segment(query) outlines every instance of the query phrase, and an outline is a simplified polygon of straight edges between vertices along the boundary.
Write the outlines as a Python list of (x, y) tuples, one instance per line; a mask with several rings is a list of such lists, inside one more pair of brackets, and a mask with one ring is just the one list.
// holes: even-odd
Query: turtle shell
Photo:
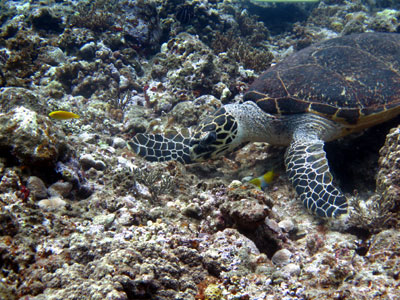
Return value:
[(252, 84), (243, 99), (256, 102), (259, 107), (266, 112), (276, 115), (295, 114), (309, 112), (318, 114), (341, 123), (349, 127), (358, 128), (368, 127), (392, 118), (400, 113), (400, 34), (390, 33), (363, 33), (340, 37), (321, 42), (306, 48), (288, 57), (265, 72)]

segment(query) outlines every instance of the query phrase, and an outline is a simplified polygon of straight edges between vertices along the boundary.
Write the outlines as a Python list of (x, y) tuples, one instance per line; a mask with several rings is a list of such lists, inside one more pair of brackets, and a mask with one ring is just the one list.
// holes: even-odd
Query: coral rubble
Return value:
[[(348, 219), (330, 223), (310, 216), (303, 208), (286, 178), (282, 164), (283, 148), (254, 143), (220, 160), (184, 166), (176, 162), (149, 163), (134, 154), (126, 145), (136, 133), (145, 132), (189, 135), (192, 126), (225, 103), (241, 102), (243, 94), (256, 76), (286, 56), (315, 42), (356, 32), (376, 31), (399, 33), (399, 1), (324, 0), (311, 4), (262, 4), (257, 1), (140, 0), (108, 1), (104, 0), (30, 1), (0, 1), (0, 299), (64, 299), (156, 300), (323, 299), (399, 299), (400, 128), (397, 121), (379, 128), (359, 145), (359, 139), (338, 141), (344, 151), (362, 153), (372, 145), (382, 143), (380, 152), (361, 161), (348, 159), (343, 167), (343, 153), (328, 149), (341, 183), (357, 181), (358, 192), (345, 190), (352, 200), (352, 212)], [(264, 193), (245, 181), (272, 169), (278, 174)], [(56, 120), (47, 117), (54, 110), (66, 110), (80, 115), (80, 119)], [(353, 176), (341, 177), (340, 168), (353, 170)], [(383, 138), (391, 124), (393, 129)]]

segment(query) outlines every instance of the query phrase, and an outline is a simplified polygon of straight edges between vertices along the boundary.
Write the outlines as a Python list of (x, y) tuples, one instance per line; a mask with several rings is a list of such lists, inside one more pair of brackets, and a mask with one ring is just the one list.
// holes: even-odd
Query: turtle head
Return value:
[(157, 134), (137, 134), (128, 144), (132, 150), (149, 161), (161, 161), (176, 160), (185, 163), (190, 163), (203, 161), (216, 158), (239, 148), (243, 144), (241, 131), (237, 119), (232, 113), (227, 110), (226, 106), (220, 108), (211, 116), (203, 120), (197, 127), (189, 138), (185, 138), (180, 134), (170, 137)]
[(240, 130), (238, 121), (233, 114), (226, 109), (226, 105), (219, 109), (211, 116), (203, 120), (196, 128), (190, 140), (190, 155), (192, 161), (202, 161), (219, 157), (229, 152), (235, 151), (237, 149), (242, 145)]

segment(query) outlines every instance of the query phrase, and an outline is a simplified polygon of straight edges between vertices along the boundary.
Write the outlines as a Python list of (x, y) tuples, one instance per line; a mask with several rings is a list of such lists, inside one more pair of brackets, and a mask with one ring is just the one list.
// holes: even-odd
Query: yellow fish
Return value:
[(262, 176), (251, 179), (249, 182), (257, 186), (259, 189), (264, 191), (273, 180), (276, 176), (276, 175), (273, 170), (271, 170), (262, 175)]
[(49, 117), (53, 118), (54, 119), (61, 120), (65, 120), (75, 118), (79, 118), (79, 115), (76, 114), (71, 112), (65, 111), (54, 111), (50, 113), (49, 112)]

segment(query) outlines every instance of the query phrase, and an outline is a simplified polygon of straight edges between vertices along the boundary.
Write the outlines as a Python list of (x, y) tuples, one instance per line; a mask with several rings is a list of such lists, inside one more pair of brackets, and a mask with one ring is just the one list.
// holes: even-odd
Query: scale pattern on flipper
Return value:
[(287, 169), (288, 176), (296, 191), (300, 197), (305, 207), (313, 213), (321, 217), (336, 217), (347, 212), (347, 201), (345, 197), (332, 183), (332, 179), (325, 153), (323, 149), (324, 143), (321, 141), (310, 141), (298, 140), (291, 143), (286, 152), (285, 164)]
[(144, 158), (149, 161), (155, 162), (159, 162), (172, 160), (176, 160), (182, 163), (191, 163), (190, 152), (190, 139), (184, 137), (180, 134), (177, 134), (171, 138), (168, 138), (162, 135), (156, 134), (140, 134), (135, 135), (132, 140), (128, 144), (133, 151)]

